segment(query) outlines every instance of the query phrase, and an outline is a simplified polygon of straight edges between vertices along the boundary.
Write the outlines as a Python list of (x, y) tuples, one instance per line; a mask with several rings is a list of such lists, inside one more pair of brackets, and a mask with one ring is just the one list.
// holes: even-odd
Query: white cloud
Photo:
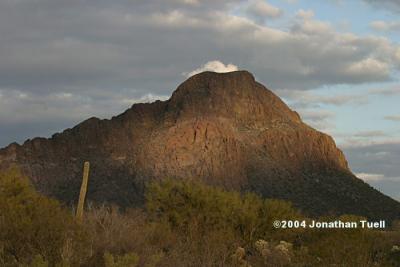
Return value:
[(356, 173), (356, 176), (361, 179), (367, 182), (376, 181), (380, 181), (384, 179), (386, 177), (382, 174), (378, 174), (364, 173)]
[(400, 182), (400, 177), (387, 177), (387, 176), (383, 174), (367, 173), (356, 173), (355, 175), (366, 182), (376, 182), (389, 181)]
[(126, 104), (131, 105), (135, 103), (149, 103), (159, 100), (163, 101), (169, 99), (169, 96), (158, 95), (154, 95), (154, 94), (149, 93), (147, 94), (142, 96), (138, 98), (124, 98), (120, 99), (120, 102)]
[(225, 64), (220, 61), (216, 60), (212, 61), (210, 61), (208, 62), (202, 66), (188, 73), (184, 73), (185, 76), (190, 77), (196, 74), (206, 71), (211, 71), (221, 73), (236, 71), (238, 70), (238, 67), (236, 65), (230, 64), (225, 65)]

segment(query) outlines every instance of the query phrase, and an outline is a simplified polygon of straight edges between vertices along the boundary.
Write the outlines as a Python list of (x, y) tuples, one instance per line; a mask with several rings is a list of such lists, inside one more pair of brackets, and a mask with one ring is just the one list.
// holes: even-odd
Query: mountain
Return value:
[(68, 203), (75, 201), (79, 191), (83, 162), (90, 161), (91, 167), (88, 195), (89, 201), (101, 202), (105, 201), (127, 206), (143, 203), (143, 185), (151, 179), (161, 179), (167, 177), (187, 179), (199, 179), (209, 184), (225, 187), (230, 190), (253, 191), (265, 197), (290, 200), (306, 214), (313, 215), (351, 213), (375, 219), (392, 219), (400, 217), (400, 203), (382, 194), (353, 175), (342, 152), (337, 148), (332, 138), (306, 125), (295, 111), (290, 110), (287, 105), (269, 90), (255, 80), (249, 72), (238, 71), (224, 74), (204, 72), (188, 79), (178, 87), (169, 100), (143, 104), (135, 104), (123, 113), (109, 120), (91, 118), (70, 129), (49, 138), (35, 138), (20, 145), (14, 143), (0, 150), (0, 169), (5, 169), (14, 164), (20, 167), (31, 179), (38, 190)]

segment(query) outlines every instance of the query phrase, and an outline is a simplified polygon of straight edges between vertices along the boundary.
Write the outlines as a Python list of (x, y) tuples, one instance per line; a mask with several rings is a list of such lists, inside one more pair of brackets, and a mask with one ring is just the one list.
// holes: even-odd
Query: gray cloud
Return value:
[(74, 89), (63, 92), (54, 92), (47, 94), (37, 94), (24, 91), (10, 90), (4, 91), (0, 90), (0, 144), (6, 145), (12, 142), (22, 142), (28, 138), (37, 137), (35, 136), (47, 137), (51, 134), (73, 126), (78, 123), (90, 117), (95, 116), (103, 118), (109, 118), (113, 115), (119, 114), (136, 102), (151, 102), (157, 99), (166, 99), (168, 96), (156, 95), (149, 93), (144, 95), (139, 91), (131, 89), (120, 90), (116, 92), (112, 90), (96, 90), (92, 88), (81, 88), (81, 90)]
[(388, 135), (384, 132), (379, 130), (375, 130), (373, 131), (364, 131), (358, 132), (353, 135), (356, 137), (366, 138), (377, 137), (384, 137)]
[(341, 106), (347, 104), (351, 104), (360, 105), (368, 103), (368, 94), (344, 94), (326, 95), (322, 95), (313, 90), (304, 91), (306, 90), (285, 89), (280, 89), (275, 91), (279, 96), (289, 101), (290, 105), (294, 108), (319, 108), (322, 104), (326, 105)]
[(321, 131), (326, 131), (332, 133), (336, 131), (336, 127), (333, 121), (335, 118), (335, 114), (326, 110), (325, 111), (326, 106), (341, 106), (350, 104), (354, 106), (365, 105), (369, 100), (367, 94), (341, 94), (323, 95), (318, 92), (318, 90), (306, 90), (284, 89), (276, 90), (277, 95), (284, 99), (290, 107), (299, 113), (304, 121), (313, 127)]
[(246, 8), (246, 12), (249, 16), (253, 17), (262, 24), (267, 18), (276, 18), (282, 16), (283, 12), (282, 10), (270, 4), (264, 0), (250, 0), (248, 5)]
[[(291, 107), (295, 109), (305, 109), (320, 108), (324, 105), (341, 106), (350, 104), (354, 106), (358, 106), (370, 103), (370, 97), (375, 95), (384, 96), (388, 97), (400, 94), (400, 87), (385, 87), (383, 88), (377, 88), (354, 94), (347, 93), (345, 94), (321, 94), (319, 90), (307, 90), (285, 89), (281, 89), (275, 90), (278, 95), (282, 98), (286, 100)], [(394, 120), (397, 118), (391, 118), (391, 116), (387, 116), (386, 119), (390, 119)]]
[(399, 12), (400, 10), (400, 2), (397, 0), (364, 0), (364, 2), (371, 4), (376, 7), (384, 8), (390, 10), (390, 11)]
[[(128, 1), (108, 1), (90, 2), (73, 1), (71, 5), (66, 5), (63, 1), (35, 0), (37, 1), (8, 1), (0, 3), (1, 36), (0, 53), (2, 57), (0, 87), (53, 87), (68, 84), (132, 86), (134, 84), (149, 90), (159, 90), (160, 85), (150, 81), (159, 80), (177, 82), (178, 73), (195, 68), (201, 63), (216, 59), (222, 54), (222, 62), (244, 62), (243, 67), (252, 70), (261, 78), (276, 88), (292, 87), (296, 83), (298, 87), (309, 88), (324, 84), (347, 83), (359, 83), (373, 81), (387, 80), (392, 63), (388, 61), (395, 47), (386, 39), (341, 34), (334, 31), (330, 26), (310, 18), (297, 22), (290, 33), (255, 24), (249, 20), (228, 14), (226, 10), (228, 6), (241, 1), (163, 1), (157, 0), (143, 1), (133, 4)], [(209, 8), (198, 10), (199, 5)]]
[(389, 87), (387, 88), (382, 88), (372, 89), (368, 91), (369, 94), (380, 95), (387, 96), (400, 95), (400, 87)]
[(400, 199), (399, 191), (400, 189), (400, 177), (398, 169), (398, 162), (400, 162), (400, 141), (391, 141), (389, 142), (385, 142), (374, 144), (364, 144), (362, 145), (356, 144), (352, 146), (348, 146), (343, 148), (353, 172), (359, 174), (360, 178), (363, 178), (375, 187), (389, 194), (395, 198)]
[(334, 122), (333, 124), (331, 120), (335, 118), (335, 114), (326, 110), (322, 109), (312, 109), (308, 108), (304, 109), (302, 108), (298, 108), (300, 109), (296, 109), (297, 111), (300, 115), (303, 121), (311, 126), (316, 129), (321, 130), (319, 131), (332, 132), (335, 127)]
[[(15, 1), (0, 1), (0, 102), (0, 120), (1, 128), (15, 129), (15, 123), (35, 122), (43, 126), (48, 124), (48, 134), (55, 129), (52, 125), (64, 125), (91, 116), (109, 117), (145, 96), (168, 96), (182, 80), (182, 73), (196, 69), (206, 62), (219, 60), (225, 64), (231, 63), (252, 71), (259, 80), (273, 89), (281, 88), (306, 90), (324, 85), (348, 83), (353, 84), (390, 80), (392, 71), (398, 69), (400, 64), (400, 51), (398, 46), (383, 38), (339, 33), (330, 25), (314, 19), (311, 13), (307, 16), (298, 16), (293, 22), (289, 30), (281, 30), (258, 24), (243, 14), (234, 14), (230, 11), (246, 2), (238, 0), (173, 0), (169, 1), (157, 0), (73, 1), (51, 0), (19, 0)], [(0, 146), (9, 141), (8, 133), (1, 131)], [(34, 135), (21, 124), (21, 131), (26, 133), (18, 135), (27, 137)], [(340, 103), (343, 99), (321, 99)]]

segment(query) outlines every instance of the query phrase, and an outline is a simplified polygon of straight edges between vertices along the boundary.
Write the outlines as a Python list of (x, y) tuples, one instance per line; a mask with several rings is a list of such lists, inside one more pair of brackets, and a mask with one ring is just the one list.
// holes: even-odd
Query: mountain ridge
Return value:
[(207, 183), (233, 190), (254, 192), (263, 196), (289, 200), (305, 212), (313, 215), (351, 213), (372, 218), (400, 218), (400, 204), (372, 188), (352, 174), (342, 151), (336, 147), (333, 138), (310, 127), (302, 122), (300, 116), (269, 90), (255, 80), (252, 74), (245, 70), (227, 73), (204, 72), (193, 76), (181, 84), (168, 100), (134, 105), (123, 113), (108, 120), (91, 118), (50, 138), (36, 138), (27, 141), (22, 145), (12, 144), (0, 151), (0, 170), (16, 164), (30, 177), (38, 190), (68, 203), (75, 201), (79, 189), (81, 168), (84, 161), (89, 160), (92, 166), (88, 195), (89, 200), (113, 202), (123, 206), (137, 205), (142, 202), (144, 184), (150, 179), (161, 179), (165, 177), (174, 177), (182, 179), (199, 179)]

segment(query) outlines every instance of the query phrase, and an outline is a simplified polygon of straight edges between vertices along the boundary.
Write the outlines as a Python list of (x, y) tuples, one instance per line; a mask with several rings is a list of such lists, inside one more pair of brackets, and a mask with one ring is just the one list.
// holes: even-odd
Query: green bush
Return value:
[(34, 260), (38, 261), (38, 257), (51, 266), (64, 260), (74, 261), (72, 254), (77, 255), (78, 251), (71, 252), (72, 247), (78, 248), (78, 244), (71, 244), (78, 240), (81, 244), (84, 236), (78, 230), (70, 213), (62, 208), (56, 200), (52, 200), (37, 193), (32, 186), (27, 178), (22, 175), (17, 169), (11, 169), (0, 174), (0, 266), (15, 266), (30, 263)]
[[(274, 220), (307, 220), (287, 202), (279, 200), (263, 199), (255, 194), (232, 192), (195, 182), (172, 180), (168, 179), (151, 183), (147, 186), (145, 211), (139, 208), (121, 211), (118, 207), (110, 206), (92, 207), (86, 211), (85, 218), (82, 224), (76, 224), (71, 212), (61, 207), (58, 202), (36, 193), (29, 180), (14, 169), (0, 174), (0, 266), (37, 267), (54, 266), (58, 267), (91, 266), (101, 267), (122, 266), (168, 267), (179, 266), (265, 266), (269, 267), (290, 266), (398, 266), (400, 254), (400, 230), (394, 226), (386, 231), (377, 231), (357, 229), (274, 229), (273, 224)], [(353, 216), (341, 216), (342, 221), (360, 219)], [(321, 221), (332, 221), (337, 218), (320, 218)]]
[(209, 186), (196, 182), (167, 179), (160, 182), (153, 182), (148, 185), (146, 197), (147, 203), (147, 210), (152, 217), (163, 220), (175, 228), (178, 228), (183, 231), (187, 231), (190, 225), (195, 225), (202, 234), (212, 231), (222, 230), (227, 231), (231, 230), (243, 241), (247, 244), (253, 243), (257, 240), (263, 238), (270, 238), (279, 234), (288, 236), (296, 230), (278, 230), (273, 228), (273, 221), (277, 219), (298, 219), (302, 217), (288, 202), (279, 200), (265, 200), (255, 194), (249, 193), (242, 195), (237, 192), (229, 192), (222, 189)]
[(119, 255), (115, 256), (107, 252), (104, 255), (105, 266), (108, 267), (136, 267), (139, 261), (139, 259), (138, 255), (134, 253), (130, 253), (120, 256)]

